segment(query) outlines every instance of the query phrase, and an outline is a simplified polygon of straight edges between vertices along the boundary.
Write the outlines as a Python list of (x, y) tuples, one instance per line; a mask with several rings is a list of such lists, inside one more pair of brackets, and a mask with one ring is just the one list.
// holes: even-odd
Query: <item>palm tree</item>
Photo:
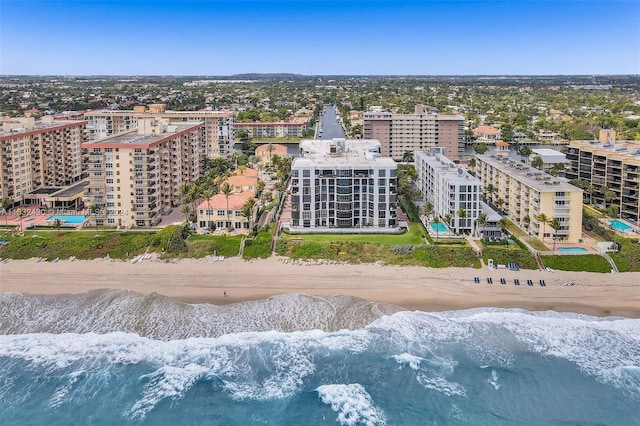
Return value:
[(447, 213), (444, 218), (447, 225), (448, 233), (448, 237), (450, 240), (451, 222), (453, 216), (449, 213)]
[(9, 224), (8, 223), (8, 211), (9, 207), (11, 207), (13, 203), (11, 199), (7, 198), (3, 198), (0, 203), (4, 212), (5, 218), (5, 225)]
[[(459, 222), (458, 222), (461, 229), (463, 227), (462, 223), (464, 220), (464, 223), (467, 216), (466, 211), (466, 210), (462, 208), (460, 208), (456, 213), (459, 219)], [(466, 222), (465, 224), (464, 226), (466, 226)]]
[(527, 233), (529, 237), (530, 231), (530, 224), (531, 220), (530, 216), (526, 216), (523, 218), (523, 222), (527, 229)]
[(402, 161), (405, 162), (413, 162), (414, 160), (414, 155), (412, 151), (406, 150), (403, 154)]
[(188, 223), (189, 219), (189, 214), (191, 210), (189, 204), (185, 203), (183, 205), (182, 203), (181, 210), (184, 214), (185, 212), (185, 223)]
[(271, 166), (272, 162), (272, 152), (273, 152), (275, 148), (273, 147), (272, 143), (269, 143), (266, 148), (268, 153), (269, 153), (269, 163)]
[(486, 225), (488, 217), (489, 216), (485, 213), (483, 212), (479, 214), (477, 218), (477, 227), (476, 232), (478, 232), (480, 228), (482, 228)]
[(474, 157), (473, 157), (468, 161), (467, 166), (468, 164), (468, 169), (473, 172), (476, 165), (477, 165), (476, 161)]
[(507, 245), (508, 239), (506, 238), (506, 234), (505, 230), (507, 227), (508, 221), (506, 217), (502, 217), (499, 221), (498, 223), (502, 231), (505, 236), (504, 241), (505, 239), (505, 245)]
[(62, 221), (59, 219), (55, 219), (53, 224), (56, 229), (57, 233), (57, 236), (60, 236), (60, 228), (62, 224)]
[(520, 147), (517, 151), (517, 153), (521, 158), (528, 159), (532, 153), (532, 152), (531, 148), (525, 145), (525, 146)]
[(599, 191), (602, 195), (604, 202), (604, 207), (607, 207), (607, 203), (615, 199), (616, 197), (616, 193), (607, 187), (605, 186), (601, 186), (603, 187), (600, 187)]
[(488, 184), (485, 189), (485, 191), (488, 195), (487, 199), (488, 199), (491, 203), (493, 199), (492, 194), (497, 190), (493, 184)]
[(211, 214), (212, 210), (210, 202), (210, 198), (214, 195), (214, 190), (210, 187), (206, 187), (201, 189), (200, 195), (206, 200), (208, 209), (207, 212), (207, 229), (211, 229), (212, 222), (211, 221)]
[(550, 227), (554, 229), (553, 244), (552, 252), (556, 251), (555, 250), (555, 246), (557, 234), (557, 230), (560, 229), (561, 225), (560, 219), (556, 218), (553, 218), (550, 222)]
[(423, 212), (425, 216), (430, 216), (434, 211), (433, 204), (431, 201), (427, 201), (423, 207)]
[(542, 169), (544, 164), (542, 158), (539, 156), (535, 156), (531, 161), (531, 166), (537, 169)]
[(544, 242), (545, 229), (545, 225), (550, 222), (550, 220), (546, 214), (542, 213), (539, 214), (534, 217), (543, 225), (542, 240)]
[(439, 225), (441, 222), (440, 216), (436, 215), (433, 220), (433, 224), (434, 222), (436, 225), (435, 229), (436, 231), (436, 241), (438, 244), (439, 238)]
[(504, 199), (500, 198), (497, 199), (496, 204), (500, 211), (502, 211), (502, 207), (503, 207), (505, 202)]
[(16, 215), (19, 217), (20, 221), (20, 231), (23, 232), (22, 220), (23, 218), (26, 214), (26, 210), (22, 208), (20, 208), (16, 211)]
[(229, 184), (225, 182), (221, 188), (221, 192), (225, 195), (226, 204), (227, 224), (226, 222), (227, 228), (231, 227), (231, 224), (229, 214), (229, 204), (228, 199), (229, 201), (229, 196), (232, 192), (232, 188)]
[(93, 214), (94, 216), (94, 222), (96, 230), (96, 236), (98, 233), (98, 229), (97, 216), (101, 209), (99, 205), (97, 204), (91, 204), (89, 208), (90, 212), (90, 214)]
[(256, 203), (254, 198), (250, 198), (243, 206), (242, 208), (242, 212), (243, 216), (247, 219), (249, 225), (249, 229), (253, 228), (252, 227), (252, 221), (254, 209)]

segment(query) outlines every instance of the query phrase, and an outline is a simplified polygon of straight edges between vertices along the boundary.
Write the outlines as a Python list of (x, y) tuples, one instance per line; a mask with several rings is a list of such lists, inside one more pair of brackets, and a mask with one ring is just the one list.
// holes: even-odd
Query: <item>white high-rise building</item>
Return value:
[(392, 159), (380, 156), (380, 143), (375, 140), (356, 140), (334, 139), (332, 140), (303, 140), (300, 145), (301, 156), (293, 160), (292, 169), (291, 198), (291, 230), (301, 232), (339, 232), (344, 229), (353, 232), (394, 232), (398, 231), (397, 212), (397, 165)]
[(435, 214), (442, 218), (449, 214), (452, 218), (451, 223), (446, 224), (454, 234), (469, 234), (474, 232), (478, 216), (482, 211), (480, 204), (480, 200), (482, 192), (482, 182), (468, 173), (459, 166), (444, 156), (442, 148), (433, 148), (428, 151), (418, 151), (414, 152), (415, 167), (418, 174), (418, 183), (425, 199), (432, 203)]

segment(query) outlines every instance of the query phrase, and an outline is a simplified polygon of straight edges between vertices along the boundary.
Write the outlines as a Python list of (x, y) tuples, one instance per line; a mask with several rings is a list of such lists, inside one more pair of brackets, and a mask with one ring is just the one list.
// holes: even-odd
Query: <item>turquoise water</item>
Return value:
[(557, 249), (558, 252), (571, 253), (588, 253), (588, 250), (584, 248), (578, 247), (562, 247)]
[(86, 217), (82, 215), (53, 215), (45, 219), (47, 221), (54, 221), (57, 219), (65, 223), (76, 225), (80, 225), (86, 221)]
[(631, 229), (632, 229), (632, 227), (625, 223), (621, 221), (617, 220), (611, 220), (610, 222), (610, 226), (614, 229), (620, 231), (627, 231)]
[(637, 425), (640, 414), (640, 320), (615, 317), (602, 318), (576, 314), (491, 308), (443, 312), (396, 311), (357, 298), (286, 295), (259, 301), (222, 306), (185, 304), (160, 296), (110, 290), (75, 295), (35, 296), (0, 293), (0, 416), (4, 424), (197, 425), (497, 425)]
[(434, 232), (447, 232), (447, 229), (444, 224), (440, 223), (441, 222), (436, 223), (434, 222), (430, 222), (430, 225)]

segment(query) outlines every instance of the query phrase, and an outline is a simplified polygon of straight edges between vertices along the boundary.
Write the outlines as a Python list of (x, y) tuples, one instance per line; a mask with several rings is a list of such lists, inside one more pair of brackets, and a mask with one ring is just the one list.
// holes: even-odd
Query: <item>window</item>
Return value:
[(223, 210), (218, 210), (217, 213), (218, 216), (225, 216), (225, 211)]

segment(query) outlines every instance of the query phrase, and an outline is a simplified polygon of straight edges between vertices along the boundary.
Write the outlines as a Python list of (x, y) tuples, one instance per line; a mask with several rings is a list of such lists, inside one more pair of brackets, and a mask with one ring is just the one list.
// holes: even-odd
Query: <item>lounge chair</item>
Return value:
[(533, 281), (531, 279), (527, 279), (527, 285), (529, 286), (533, 286)]
[(506, 285), (507, 284), (506, 279), (502, 278), (500, 278), (500, 282), (502, 285)]
[(480, 278), (478, 277), (474, 277), (474, 283), (480, 283)]
[(519, 279), (515, 278), (517, 279), (514, 279), (514, 285), (519, 286), (520, 284)]
[(487, 283), (490, 284), (492, 284), (492, 278), (490, 277), (487, 278)]
[(546, 286), (545, 280), (542, 279), (539, 281), (540, 285), (541, 286)]

